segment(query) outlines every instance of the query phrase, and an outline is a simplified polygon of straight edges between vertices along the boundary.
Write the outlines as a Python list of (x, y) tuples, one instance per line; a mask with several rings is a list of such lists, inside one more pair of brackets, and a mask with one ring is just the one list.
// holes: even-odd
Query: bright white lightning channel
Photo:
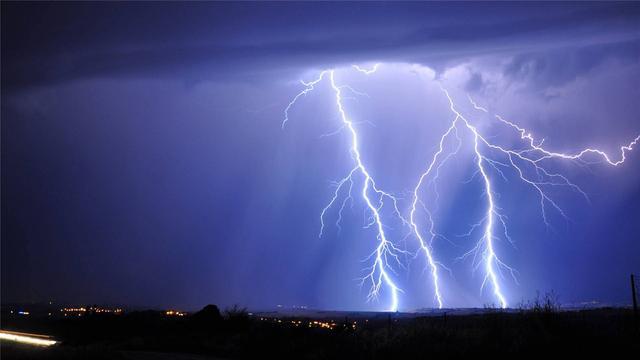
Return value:
[[(351, 144), (350, 151), (354, 166), (347, 176), (338, 181), (334, 195), (329, 203), (322, 211), (320, 217), (321, 226), (320, 233), (321, 237), (325, 225), (324, 218), (327, 210), (331, 208), (337, 200), (344, 185), (349, 182), (348, 196), (343, 199), (336, 224), (339, 225), (343, 210), (347, 201), (352, 198), (352, 192), (354, 181), (354, 177), (357, 173), (363, 177), (361, 196), (371, 214), (371, 221), (366, 227), (374, 226), (377, 232), (378, 245), (369, 257), (374, 259), (373, 265), (367, 268), (367, 275), (362, 278), (362, 283), (369, 282), (370, 288), (368, 296), (369, 301), (375, 299), (379, 296), (383, 283), (390, 292), (391, 300), (389, 311), (397, 312), (399, 303), (398, 293), (402, 291), (393, 280), (389, 272), (396, 273), (389, 262), (393, 262), (403, 268), (399, 258), (399, 254), (408, 254), (405, 250), (399, 249), (388, 239), (380, 212), (386, 202), (390, 202), (395, 214), (406, 224), (406, 220), (402, 216), (397, 206), (398, 202), (395, 196), (378, 188), (375, 182), (363, 162), (361, 157), (358, 133), (353, 122), (347, 114), (343, 103), (342, 90), (346, 88), (351, 89), (346, 85), (337, 86), (334, 70), (326, 70), (321, 72), (318, 78), (310, 82), (301, 82), (306, 87), (295, 96), (285, 109), (285, 116), (282, 124), (283, 128), (289, 119), (288, 112), (298, 99), (313, 90), (315, 85), (322, 81), (325, 77), (329, 78), (330, 85), (335, 95), (335, 102), (343, 127), (347, 129), (350, 135)], [(371, 70), (357, 70), (369, 75), (377, 70), (377, 65)]]
[[(497, 204), (490, 169), (506, 181), (506, 170), (511, 169), (520, 180), (532, 188), (539, 197), (542, 221), (548, 226), (547, 211), (548, 206), (566, 218), (564, 211), (547, 193), (549, 187), (568, 187), (588, 199), (586, 193), (561, 174), (549, 171), (542, 165), (545, 161), (555, 159), (560, 160), (577, 161), (589, 154), (599, 156), (607, 163), (616, 167), (625, 162), (627, 153), (640, 141), (640, 135), (626, 145), (620, 147), (620, 158), (614, 161), (606, 152), (593, 148), (588, 148), (572, 154), (555, 152), (542, 147), (544, 140), (536, 142), (532, 134), (525, 129), (495, 114), (498, 122), (515, 130), (526, 145), (525, 149), (511, 149), (489, 141), (457, 108), (447, 89), (441, 88), (448, 101), (453, 120), (440, 139), (438, 149), (433, 155), (425, 170), (420, 176), (413, 190), (408, 221), (403, 217), (398, 205), (398, 198), (389, 193), (379, 189), (361, 159), (358, 134), (353, 122), (347, 115), (343, 102), (342, 89), (358, 93), (347, 85), (336, 85), (334, 70), (325, 70), (313, 81), (301, 83), (306, 87), (294, 97), (284, 110), (283, 128), (289, 120), (289, 111), (299, 99), (314, 90), (315, 86), (327, 77), (335, 96), (335, 104), (340, 115), (342, 127), (349, 130), (351, 142), (350, 152), (355, 165), (346, 176), (337, 182), (333, 196), (320, 215), (320, 237), (324, 233), (326, 212), (338, 202), (340, 206), (336, 225), (339, 229), (342, 213), (348, 201), (353, 201), (352, 193), (355, 175), (363, 176), (361, 196), (371, 214), (371, 222), (366, 226), (376, 226), (378, 245), (370, 257), (375, 259), (366, 276), (361, 280), (370, 282), (369, 300), (377, 298), (383, 285), (392, 293), (390, 311), (398, 311), (398, 288), (389, 273), (395, 273), (392, 263), (404, 268), (398, 256), (408, 252), (398, 248), (388, 239), (380, 212), (386, 203), (390, 203), (394, 213), (404, 224), (409, 226), (418, 242), (419, 248), (415, 255), (423, 254), (430, 274), (435, 300), (439, 309), (444, 306), (439, 274), (439, 268), (450, 270), (435, 258), (432, 248), (433, 241), (438, 237), (444, 237), (435, 231), (435, 224), (429, 206), (420, 197), (419, 193), (428, 184), (434, 184), (436, 206), (439, 196), (436, 187), (440, 169), (450, 159), (459, 153), (463, 139), (460, 134), (466, 131), (472, 140), (476, 171), (474, 177), (479, 175), (484, 189), (486, 204), (483, 218), (471, 227), (466, 236), (470, 236), (481, 228), (481, 235), (473, 248), (458, 258), (463, 259), (472, 256), (473, 269), (484, 268), (484, 274), (481, 289), (490, 284), (494, 297), (502, 309), (509, 306), (500, 282), (504, 270), (517, 282), (515, 270), (500, 260), (496, 248), (495, 239), (504, 239), (513, 242), (507, 230), (506, 216), (502, 214)], [(456, 138), (457, 146), (453, 151), (445, 152), (445, 143), (452, 135)], [(362, 68), (357, 65), (352, 66), (356, 71), (368, 75), (376, 72), (380, 63), (369, 69)], [(422, 230), (418, 214), (420, 208), (426, 213), (426, 233)], [(490, 113), (487, 109), (478, 105), (469, 97), (470, 102), (475, 110)], [(501, 229), (500, 236), (496, 235), (496, 229)], [(499, 160), (496, 156), (500, 156), (505, 160)], [(346, 196), (342, 194), (346, 188)]]
[[(413, 194), (413, 200), (410, 219), (416, 236), (423, 246), (424, 240), (413, 218), (420, 198), (418, 192), (424, 181), (435, 170), (437, 179), (437, 169), (460, 149), (459, 126), (469, 131), (473, 140), (473, 147), (477, 169), (475, 173), (481, 176), (486, 198), (486, 208), (484, 217), (477, 223), (473, 225), (467, 235), (471, 235), (478, 227), (483, 229), (481, 237), (473, 248), (458, 259), (473, 255), (474, 270), (483, 264), (485, 274), (481, 288), (489, 282), (493, 289), (493, 294), (503, 309), (509, 306), (502, 289), (498, 274), (504, 269), (517, 281), (515, 277), (516, 270), (502, 262), (496, 253), (495, 242), (497, 238), (495, 231), (497, 221), (502, 229), (501, 235), (509, 242), (513, 242), (508, 232), (505, 217), (496, 204), (492, 181), (488, 171), (490, 167), (506, 181), (506, 177), (503, 169), (512, 168), (520, 180), (531, 187), (539, 195), (542, 220), (549, 226), (545, 207), (549, 206), (566, 218), (564, 211), (546, 192), (545, 188), (561, 186), (568, 187), (584, 196), (588, 201), (587, 194), (561, 174), (551, 172), (542, 165), (542, 161), (551, 159), (570, 160), (577, 160), (588, 154), (600, 155), (608, 164), (615, 166), (622, 164), (626, 158), (626, 152), (632, 150), (634, 145), (640, 140), (640, 135), (627, 145), (620, 147), (620, 160), (614, 161), (603, 151), (591, 147), (574, 154), (561, 153), (550, 151), (542, 147), (543, 141), (536, 142), (533, 136), (525, 129), (496, 115), (496, 119), (519, 132), (521, 139), (527, 141), (527, 148), (520, 150), (511, 149), (492, 143), (466, 118), (457, 109), (452, 98), (446, 89), (440, 88), (448, 100), (450, 111), (455, 115), (450, 126), (440, 139), (439, 149), (434, 155), (426, 170), (421, 176)], [(459, 143), (457, 149), (440, 160), (444, 151), (444, 142), (453, 133)], [(488, 114), (488, 110), (478, 105), (469, 96), (469, 100), (475, 109)], [(493, 151), (506, 158), (506, 162), (502, 162), (490, 156)], [(429, 214), (431, 241), (435, 236), (431, 215)], [(437, 277), (435, 277), (437, 290)], [(429, 256), (428, 261), (433, 261)]]

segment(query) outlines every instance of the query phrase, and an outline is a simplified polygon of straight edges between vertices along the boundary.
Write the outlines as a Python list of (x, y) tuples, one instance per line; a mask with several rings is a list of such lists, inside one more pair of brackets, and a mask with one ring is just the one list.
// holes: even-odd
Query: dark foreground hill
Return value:
[(380, 314), (363, 317), (341, 318), (267, 317), (267, 315), (252, 315), (236, 309), (221, 315), (216, 308), (211, 306), (198, 313), (184, 317), (168, 316), (163, 312), (149, 311), (120, 314), (95, 314), (74, 318), (2, 317), (2, 329), (45, 333), (54, 336), (62, 343), (48, 348), (36, 348), (2, 342), (0, 351), (1, 359), (235, 359), (335, 359), (464, 358), (489, 356), (493, 358), (543, 358), (562, 356), (578, 357), (606, 354), (608, 359), (617, 353), (632, 358), (640, 354), (640, 334), (631, 311), (627, 309), (597, 309), (569, 312), (526, 310), (510, 312), (492, 311), (471, 315), (405, 316)]

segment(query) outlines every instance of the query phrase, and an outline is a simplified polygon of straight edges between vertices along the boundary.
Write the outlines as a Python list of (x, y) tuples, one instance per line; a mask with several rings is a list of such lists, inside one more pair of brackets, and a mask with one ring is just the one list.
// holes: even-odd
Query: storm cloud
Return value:
[[(195, 308), (207, 303), (242, 304), (261, 309), (283, 304), (339, 309), (381, 309), (385, 304), (365, 302), (356, 281), (373, 242), (362, 228), (362, 209), (356, 206), (344, 219), (341, 233), (331, 226), (325, 238), (318, 239), (318, 214), (332, 194), (332, 184), (350, 164), (347, 141), (341, 136), (327, 84), (323, 84), (291, 110), (292, 123), (281, 129), (284, 107), (302, 89), (299, 80), (315, 78), (321, 69), (338, 68), (340, 79), (370, 96), (355, 96), (346, 103), (363, 133), (364, 157), (384, 188), (406, 195), (437, 145), (437, 141), (451, 115), (438, 85), (445, 86), (461, 102), (469, 96), (490, 110), (527, 127), (552, 148), (571, 152), (593, 144), (613, 153), (640, 132), (640, 6), (635, 3), (462, 3), (153, 3), (2, 3), (2, 301), (38, 301), (103, 302)], [(517, 241), (515, 247), (504, 246), (506, 258), (520, 270), (520, 285), (507, 286), (512, 299), (529, 299), (538, 291), (555, 290), (564, 302), (595, 300), (607, 303), (626, 302), (628, 274), (640, 265), (639, 225), (635, 218), (640, 210), (640, 157), (633, 153), (625, 167), (555, 165), (578, 182), (590, 196), (590, 203), (570, 192), (557, 194), (571, 218), (567, 221), (552, 215), (553, 229), (542, 226), (536, 196), (524, 187), (500, 185), (502, 206), (513, 213), (511, 226)], [(442, 230), (455, 240), (476, 214), (478, 194), (460, 186), (460, 178), (469, 178), (468, 158), (462, 158), (445, 175), (443, 189), (452, 190), (441, 206)], [(490, 300), (478, 291), (480, 276), (450, 279), (453, 306), (482, 306)], [(417, 266), (404, 286), (418, 291), (403, 299), (405, 310), (433, 305)], [(354, 64), (382, 64), (376, 76), (365, 77), (348, 70)], [(452, 262), (466, 244), (437, 248)], [(457, 270), (469, 271), (469, 263), (454, 263)]]

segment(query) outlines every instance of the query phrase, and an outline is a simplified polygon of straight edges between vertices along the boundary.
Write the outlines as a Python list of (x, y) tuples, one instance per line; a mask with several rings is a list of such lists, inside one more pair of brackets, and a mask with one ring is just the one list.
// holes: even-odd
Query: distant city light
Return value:
[(173, 310), (169, 310), (165, 312), (165, 315), (170, 316), (177, 316), (181, 317), (187, 315), (187, 314), (188, 313), (179, 311)]
[[(275, 318), (259, 317), (260, 321), (270, 321), (274, 323), (281, 324), (290, 324), (296, 327), (305, 326), (309, 328), (319, 328), (333, 330), (337, 328), (338, 324), (332, 320), (328, 321), (310, 320), (304, 322), (304, 324), (302, 320), (287, 320), (283, 321), (283, 319)], [(357, 322), (355, 321), (351, 324), (345, 324), (345, 327), (349, 327), (355, 330)]]
[(70, 315), (81, 316), (86, 313), (103, 313), (120, 314), (124, 311), (120, 308), (104, 308), (96, 306), (92, 306), (90, 307), (76, 307), (64, 308), (60, 309), (60, 312), (64, 313), (64, 316)]

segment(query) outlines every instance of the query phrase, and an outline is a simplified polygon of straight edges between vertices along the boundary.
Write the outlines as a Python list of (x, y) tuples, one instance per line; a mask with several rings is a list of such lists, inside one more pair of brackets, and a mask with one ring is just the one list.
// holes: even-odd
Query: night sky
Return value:
[[(361, 136), (362, 157), (380, 187), (401, 197), (399, 207), (407, 213), (412, 189), (437, 148), (439, 139), (453, 118), (441, 85), (490, 138), (520, 149), (519, 133), (499, 130), (494, 119), (472, 109), (467, 94), (480, 105), (530, 130), (550, 150), (574, 153), (595, 146), (619, 160), (621, 148), (640, 133), (640, 3), (190, 3), (2, 3), (1, 56), (2, 183), (1, 302), (46, 301), (196, 309), (210, 302), (223, 306), (237, 304), (256, 309), (301, 305), (322, 309), (385, 310), (389, 295), (383, 291), (378, 301), (367, 302), (367, 290), (358, 281), (377, 242), (373, 228), (363, 228), (369, 215), (359, 197), (344, 210), (340, 232), (336, 226), (337, 208), (329, 211), (323, 238), (318, 237), (321, 212), (334, 195), (334, 184), (354, 166), (349, 154), (350, 138), (340, 127), (333, 91), (325, 81), (290, 109), (288, 126), (281, 127), (287, 103), (324, 69), (336, 69), (337, 81), (367, 95), (346, 91), (345, 105)], [(630, 303), (629, 274), (640, 271), (640, 146), (614, 167), (589, 154), (581, 163), (554, 161), (549, 165), (584, 190), (589, 200), (567, 187), (549, 190), (568, 218), (547, 206), (548, 227), (543, 222), (537, 193), (506, 171), (506, 180), (492, 170), (498, 204), (506, 216), (513, 245), (503, 239), (495, 243), (502, 260), (517, 270), (516, 283), (507, 272), (500, 279), (511, 306), (553, 290), (563, 304), (595, 301), (607, 304)], [(461, 236), (481, 217), (485, 199), (467, 148), (440, 173), (438, 209), (433, 215), (444, 238), (433, 242), (433, 251), (452, 272), (441, 271), (448, 307), (480, 307), (496, 302), (488, 288), (481, 291), (482, 269), (473, 271), (472, 259), (456, 260), (478, 240)], [(400, 296), (401, 311), (435, 306), (423, 259), (406, 256), (393, 276), (404, 292)], [(390, 238), (400, 246), (415, 252), (415, 241), (399, 223), (389, 225)], [(366, 76), (350, 66), (380, 64), (377, 72)]]

